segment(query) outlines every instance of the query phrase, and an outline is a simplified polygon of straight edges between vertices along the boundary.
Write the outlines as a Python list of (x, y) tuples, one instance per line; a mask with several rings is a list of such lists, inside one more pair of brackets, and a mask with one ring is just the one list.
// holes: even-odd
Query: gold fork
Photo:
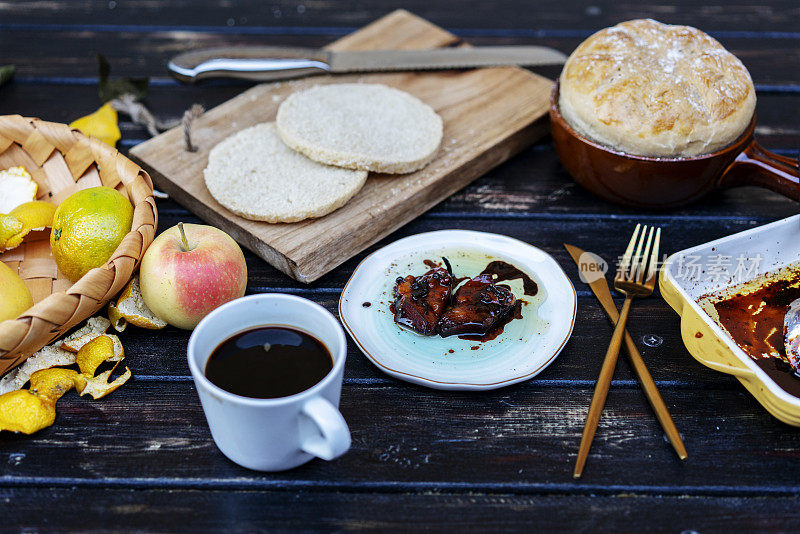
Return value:
[(661, 228), (655, 229), (655, 240), (653, 227), (647, 228), (637, 224), (621, 262), (614, 281), (614, 288), (626, 297), (622, 308), (597, 381), (584, 428), (573, 476), (580, 479), (605, 402), (620, 350), (631, 305), (634, 297), (646, 297), (651, 295), (654, 289), (658, 267), (658, 259)]

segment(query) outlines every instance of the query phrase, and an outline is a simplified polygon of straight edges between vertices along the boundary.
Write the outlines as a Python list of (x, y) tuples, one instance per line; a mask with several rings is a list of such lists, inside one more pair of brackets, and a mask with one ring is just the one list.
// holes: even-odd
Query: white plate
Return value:
[[(519, 240), (495, 234), (461, 230), (444, 230), (411, 236), (397, 241), (371, 254), (361, 262), (346, 285), (339, 301), (339, 313), (346, 330), (369, 360), (385, 373), (400, 379), (432, 388), (448, 390), (490, 390), (526, 380), (536, 375), (555, 359), (570, 337), (576, 314), (577, 299), (573, 286), (555, 260), (545, 252)], [(457, 337), (423, 336), (397, 326), (389, 307), (393, 300), (393, 287), (398, 276), (419, 275), (427, 271), (424, 260), (440, 261), (441, 256), (448, 257), (456, 277), (473, 277), (480, 273), (490, 261), (501, 260), (510, 263), (530, 276), (538, 284), (538, 294), (533, 297), (524, 295), (521, 281), (513, 280), (508, 283), (516, 297), (527, 302), (522, 309), (522, 319), (511, 320), (496, 339), (483, 342), (464, 340)]]

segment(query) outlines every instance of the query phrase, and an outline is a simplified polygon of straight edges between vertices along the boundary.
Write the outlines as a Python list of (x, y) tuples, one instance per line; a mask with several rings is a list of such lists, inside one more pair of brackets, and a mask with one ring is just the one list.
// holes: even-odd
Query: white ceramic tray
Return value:
[[(753, 279), (800, 262), (800, 214), (678, 252), (669, 257), (660, 276), (660, 287), (663, 298), (681, 315), (681, 332), (684, 343), (693, 357), (705, 365), (720, 372), (734, 375), (770, 413), (782, 421), (800, 427), (800, 399), (784, 390), (739, 347), (727, 332), (704, 310), (699, 301), (706, 295), (719, 293)], [(744, 258), (745, 269), (752, 268), (752, 272), (743, 277), (741, 272), (737, 273), (740, 255)], [(699, 265), (700, 269), (696, 277), (690, 266)], [(725, 262), (726, 275), (719, 266)], [(719, 256), (730, 259), (721, 263)]]

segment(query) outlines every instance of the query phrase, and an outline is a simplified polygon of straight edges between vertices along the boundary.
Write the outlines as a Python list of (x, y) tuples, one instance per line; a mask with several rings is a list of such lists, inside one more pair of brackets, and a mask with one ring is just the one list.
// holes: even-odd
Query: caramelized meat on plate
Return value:
[(453, 305), (440, 317), (437, 330), (441, 336), (462, 335), (466, 334), (481, 335), (488, 333), (512, 310), (516, 302), (516, 298), (508, 287), (504, 285), (495, 285), (492, 274), (481, 274), (468, 281), (457, 290), (453, 298)]
[(449, 301), (454, 279), (451, 273), (443, 267), (435, 266), (423, 275), (415, 277), (414, 276), (398, 277), (394, 290), (396, 298), (394, 305), (395, 320), (399, 325), (407, 327), (425, 335), (432, 335), (436, 333), (436, 326)]

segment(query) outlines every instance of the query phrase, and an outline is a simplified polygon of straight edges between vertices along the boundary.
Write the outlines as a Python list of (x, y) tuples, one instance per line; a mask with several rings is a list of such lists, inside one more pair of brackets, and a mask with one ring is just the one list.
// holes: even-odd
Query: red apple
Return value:
[(185, 329), (193, 329), (203, 317), (224, 303), (243, 296), (247, 280), (247, 269), (241, 248), (228, 234), (212, 226), (179, 223), (156, 237), (144, 255), (140, 267), (140, 288), (146, 305), (159, 317), (171, 325)]

